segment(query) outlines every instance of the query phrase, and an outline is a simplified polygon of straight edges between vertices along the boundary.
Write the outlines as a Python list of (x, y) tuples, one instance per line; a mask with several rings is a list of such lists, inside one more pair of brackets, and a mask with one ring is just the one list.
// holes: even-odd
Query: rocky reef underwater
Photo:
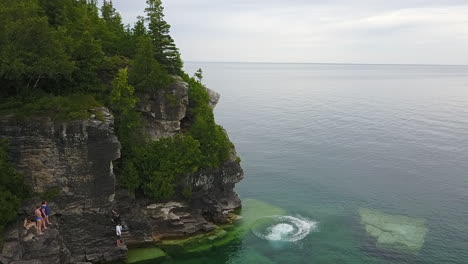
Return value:
[[(231, 222), (208, 233), (184, 239), (164, 240), (154, 244), (154, 247), (130, 248), (127, 263), (143, 264), (148, 263), (180, 263), (172, 259), (198, 259), (211, 252), (221, 251), (232, 242), (245, 240), (247, 235), (252, 234), (254, 238), (264, 241), (268, 241), (269, 246), (278, 248), (291, 243), (299, 243), (307, 237), (319, 232), (321, 223), (317, 220), (297, 215), (292, 215), (286, 210), (263, 201), (251, 199), (245, 199), (241, 210), (231, 215)], [(418, 254), (424, 244), (428, 231), (425, 220), (399, 215), (392, 215), (374, 209), (359, 208), (357, 212), (359, 216), (360, 227), (355, 230), (379, 250), (391, 250), (405, 254)], [(245, 255), (260, 263), (273, 263), (266, 257), (256, 253), (253, 251)], [(361, 234), (364, 229), (365, 234)]]
[(411, 253), (417, 253), (423, 246), (428, 229), (424, 219), (413, 218), (400, 215), (391, 215), (375, 210), (360, 208), (359, 213), (362, 222), (368, 235), (375, 239), (377, 247), (383, 248), (400, 250)]
[(260, 239), (276, 242), (291, 242), (300, 241), (312, 232), (316, 231), (318, 227), (318, 222), (307, 218), (291, 216), (287, 216), (287, 211), (281, 208), (259, 200), (247, 199), (243, 201), (243, 206), (238, 215), (231, 214), (231, 224), (227, 224), (209, 233), (191, 237), (186, 239), (164, 240), (158, 243), (153, 247), (133, 248), (129, 249), (128, 258), (127, 263), (170, 263), (172, 256), (177, 255), (183, 255), (187, 258), (200, 256), (204, 254), (208, 251), (216, 250), (223, 247), (236, 240), (241, 239), (248, 234), (251, 233)]

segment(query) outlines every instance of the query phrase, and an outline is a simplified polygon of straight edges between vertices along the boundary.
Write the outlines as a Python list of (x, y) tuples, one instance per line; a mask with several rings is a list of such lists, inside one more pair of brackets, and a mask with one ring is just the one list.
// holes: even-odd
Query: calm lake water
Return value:
[[(241, 157), (246, 177), (236, 188), (243, 200), (256, 199), (283, 209), (292, 217), (315, 223), (301, 231), (306, 233), (305, 237), (289, 242), (279, 242), (259, 237), (252, 232), (241, 236), (230, 244), (196, 257), (178, 257), (170, 263), (228, 263), (232, 264), (263, 263), (468, 263), (468, 67), (460, 66), (342, 65), (312, 64), (185, 63), (187, 71), (193, 73), (198, 67), (204, 70), (204, 84), (222, 94), (221, 100), (215, 111), (217, 122), (226, 128)], [(365, 231), (359, 213), (361, 207), (393, 215), (402, 215), (421, 220), (427, 229), (421, 249), (411, 252), (379, 246), (378, 242)], [(289, 226), (280, 224), (277, 228), (279, 233), (288, 236)]]

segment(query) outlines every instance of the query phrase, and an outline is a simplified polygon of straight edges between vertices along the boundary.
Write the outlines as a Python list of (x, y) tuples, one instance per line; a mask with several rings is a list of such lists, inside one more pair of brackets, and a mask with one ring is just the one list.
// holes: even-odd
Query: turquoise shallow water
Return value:
[[(226, 128), (241, 157), (246, 176), (236, 189), (243, 199), (251, 198), (261, 200), (284, 209), (289, 215), (319, 222), (318, 226), (300, 241), (291, 242), (262, 240), (251, 231), (228, 244), (196, 256), (177, 255), (169, 263), (360, 263), (468, 263), (468, 67), (460, 66), (337, 65), (314, 64), (186, 63), (186, 69), (192, 73), (199, 67), (204, 68), (204, 83), (223, 95), (215, 112), (217, 121)], [(366, 208), (392, 215), (402, 215), (417, 219), (427, 229), (420, 249), (412, 251), (380, 246), (375, 237), (370, 236), (361, 221), (358, 208)]]

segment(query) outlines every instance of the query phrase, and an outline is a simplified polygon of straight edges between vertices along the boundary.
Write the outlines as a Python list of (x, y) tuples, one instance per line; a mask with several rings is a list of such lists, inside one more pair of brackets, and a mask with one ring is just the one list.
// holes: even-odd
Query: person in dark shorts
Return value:
[(49, 218), (50, 214), (50, 210), (48, 206), (48, 202), (47, 201), (43, 201), (41, 207), (41, 211), (43, 215), (44, 219), (44, 224), (51, 225)]

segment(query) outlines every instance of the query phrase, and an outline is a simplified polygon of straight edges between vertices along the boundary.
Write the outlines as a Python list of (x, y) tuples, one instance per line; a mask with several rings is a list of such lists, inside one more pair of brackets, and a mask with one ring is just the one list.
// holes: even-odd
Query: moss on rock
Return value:
[[(130, 261), (137, 258), (132, 256), (140, 254), (145, 255), (144, 259), (149, 259), (145, 256), (151, 256), (151, 250), (155, 250), (155, 255), (157, 255), (162, 249), (170, 255), (179, 254), (201, 256), (207, 251), (216, 249), (226, 245), (247, 234), (256, 221), (263, 217), (277, 215), (285, 215), (286, 211), (283, 209), (259, 200), (248, 199), (243, 201), (243, 207), (240, 213), (242, 218), (236, 223), (234, 224), (222, 226), (208, 233), (198, 235), (183, 239), (167, 240), (160, 241), (159, 248), (139, 249), (129, 249), (129, 256), (129, 263), (135, 263)], [(267, 260), (260, 263), (269, 263)]]

